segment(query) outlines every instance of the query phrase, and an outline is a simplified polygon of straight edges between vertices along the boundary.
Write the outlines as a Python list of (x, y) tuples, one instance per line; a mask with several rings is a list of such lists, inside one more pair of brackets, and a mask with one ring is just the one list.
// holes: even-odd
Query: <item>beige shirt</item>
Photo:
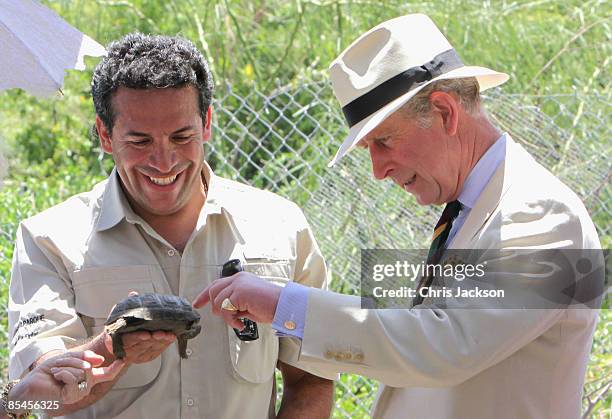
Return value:
[[(195, 229), (182, 254), (175, 249), (132, 211), (124, 195), (116, 172), (89, 192), (78, 195), (21, 223), (17, 235), (10, 289), (9, 313), (10, 347), (10, 377), (20, 377), (35, 360), (48, 351), (70, 347), (102, 332), (105, 319), (114, 304), (127, 296), (130, 291), (176, 294), (192, 301), (207, 284), (219, 277), (222, 263), (234, 258), (241, 258), (248, 270), (281, 285), (291, 280), (310, 286), (322, 287), (326, 276), (324, 261), (302, 212), (296, 205), (274, 194), (218, 177), (206, 166), (203, 172), (209, 183), (209, 191)], [(260, 339), (252, 342), (241, 342), (227, 325), (206, 307), (200, 310), (203, 331), (188, 343), (188, 359), (181, 359), (175, 343), (156, 359), (146, 364), (133, 365), (104, 398), (87, 408), (73, 414), (71, 418), (117, 417), (122, 418), (263, 418), (274, 414), (274, 378), (277, 359), (291, 364), (297, 357), (299, 345), (291, 339), (276, 337), (269, 325), (259, 324)]]

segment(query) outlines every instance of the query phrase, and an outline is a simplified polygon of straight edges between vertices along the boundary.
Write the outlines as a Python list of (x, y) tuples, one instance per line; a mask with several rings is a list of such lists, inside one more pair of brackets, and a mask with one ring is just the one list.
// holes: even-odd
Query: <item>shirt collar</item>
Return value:
[[(95, 231), (103, 231), (111, 228), (115, 226), (124, 219), (131, 223), (140, 223), (147, 224), (144, 220), (134, 212), (121, 186), (119, 176), (115, 167), (113, 168), (105, 188), (100, 206), (100, 213)], [(203, 166), (202, 173), (208, 185), (208, 191), (205, 202), (199, 216), (198, 223), (198, 227), (205, 222), (206, 216), (210, 214), (225, 214), (231, 218), (231, 212), (226, 204), (225, 192), (224, 188), (220, 187), (221, 182), (219, 177), (215, 175), (206, 161)]]
[(103, 231), (111, 228), (118, 224), (125, 216), (124, 208), (129, 206), (119, 183), (119, 178), (115, 167), (113, 169), (108, 179), (104, 192), (101, 199), (100, 209), (100, 213), (96, 227), (96, 231)]
[(501, 163), (505, 160), (507, 133), (503, 133), (489, 148), (476, 164), (468, 176), (464, 184), (458, 199), (464, 208), (473, 208), (483, 190)]

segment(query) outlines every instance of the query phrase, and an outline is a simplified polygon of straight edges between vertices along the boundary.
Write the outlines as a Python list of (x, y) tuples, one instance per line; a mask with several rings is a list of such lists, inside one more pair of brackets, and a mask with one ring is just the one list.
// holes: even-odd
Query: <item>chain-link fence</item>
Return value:
[[(358, 293), (360, 258), (360, 248), (427, 248), (432, 226), (441, 209), (418, 206), (413, 198), (389, 182), (378, 182), (372, 178), (368, 153), (360, 149), (351, 153), (336, 167), (328, 169), (327, 164), (346, 133), (343, 117), (327, 83), (312, 82), (282, 87), (267, 95), (253, 89), (247, 97), (236, 94), (229, 87), (216, 93), (215, 124), (209, 159), (217, 173), (279, 193), (302, 206), (311, 224), (331, 271), (331, 289), (347, 293)], [(610, 140), (610, 96), (555, 95), (543, 96), (509, 95), (494, 91), (485, 93), (484, 103), (491, 117), (503, 131), (507, 131), (543, 164), (555, 173), (583, 199), (597, 226), (604, 245), (609, 247), (611, 203), (610, 177), (612, 172)], [(337, 386), (335, 417), (367, 417), (376, 391), (375, 383), (362, 377), (345, 375)]]
[[(247, 96), (237, 94), (229, 87), (218, 89), (216, 95), (213, 139), (210, 143), (207, 157), (216, 173), (276, 192), (296, 202), (304, 209), (330, 269), (331, 289), (346, 293), (358, 293), (361, 248), (427, 248), (431, 229), (441, 209), (418, 206), (413, 198), (389, 182), (377, 182), (372, 178), (368, 153), (360, 149), (352, 152), (336, 167), (328, 169), (327, 164), (346, 134), (345, 123), (327, 82), (309, 82), (285, 86), (265, 95), (253, 88)], [(539, 96), (509, 95), (495, 91), (486, 93), (484, 103), (495, 123), (503, 130), (508, 132), (582, 197), (598, 228), (604, 246), (610, 248), (610, 216), (612, 212), (610, 125), (610, 96), (581, 94)], [(359, 376), (343, 375), (336, 387), (336, 406), (333, 417), (344, 418), (368, 417), (377, 383)], [(593, 399), (605, 397), (610, 386), (610, 373), (596, 371), (594, 383), (588, 390), (593, 392)], [(610, 337), (595, 346), (593, 350), (608, 353)], [(13, 233), (12, 227), (4, 232), (9, 240)], [(6, 343), (6, 329), (1, 335)]]
[[(358, 282), (359, 248), (427, 248), (432, 225), (441, 211), (437, 208), (419, 207), (414, 199), (389, 181), (379, 182), (373, 179), (367, 151), (357, 150), (348, 154), (337, 167), (328, 169), (327, 164), (346, 133), (344, 121), (327, 84), (322, 82), (282, 88), (267, 96), (255, 90), (245, 97), (234, 94), (231, 89), (218, 92), (215, 110), (215, 128), (209, 159), (217, 172), (278, 193), (300, 204), (306, 213), (337, 281), (332, 287), (355, 291)], [(484, 97), (485, 106), (497, 126), (508, 132), (543, 164), (559, 177), (583, 199), (598, 228), (602, 241), (609, 243), (611, 204), (610, 177), (612, 173), (610, 138), (610, 98), (601, 96), (557, 95), (541, 96), (507, 95), (495, 90)]]

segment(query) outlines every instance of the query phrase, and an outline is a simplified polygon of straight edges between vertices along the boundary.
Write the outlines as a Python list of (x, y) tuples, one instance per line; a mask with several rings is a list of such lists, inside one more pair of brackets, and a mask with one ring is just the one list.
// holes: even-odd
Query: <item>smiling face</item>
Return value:
[(439, 204), (455, 200), (460, 191), (460, 166), (461, 146), (453, 132), (448, 130), (448, 121), (440, 116), (434, 117), (430, 128), (423, 128), (414, 120), (407, 117), (398, 110), (380, 124), (359, 142), (358, 146), (367, 148), (370, 154), (373, 174), (376, 179), (390, 178), (406, 191), (414, 195), (420, 205)]
[(193, 86), (177, 88), (149, 89), (133, 89), (121, 87), (114, 93), (112, 101), (113, 112), (116, 116), (111, 136), (100, 119), (95, 119), (103, 150), (112, 155), (125, 193), (135, 212), (146, 220), (153, 216), (168, 216), (186, 212), (197, 217), (204, 201), (205, 193), (201, 174), (204, 158), (203, 143), (210, 139), (211, 108), (209, 107), (205, 124), (200, 115), (197, 92)]

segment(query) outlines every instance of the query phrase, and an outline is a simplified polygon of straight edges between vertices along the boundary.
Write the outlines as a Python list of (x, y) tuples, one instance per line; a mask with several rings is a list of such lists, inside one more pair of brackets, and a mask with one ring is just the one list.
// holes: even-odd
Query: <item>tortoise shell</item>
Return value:
[(125, 333), (144, 330), (153, 332), (158, 330), (173, 332), (177, 338), (181, 358), (187, 358), (186, 352), (187, 340), (193, 338), (199, 334), (201, 330), (199, 314), (186, 299), (178, 296), (149, 293), (127, 297), (114, 307), (105, 323), (105, 330), (113, 339), (113, 352), (118, 359), (125, 356), (121, 335)]

